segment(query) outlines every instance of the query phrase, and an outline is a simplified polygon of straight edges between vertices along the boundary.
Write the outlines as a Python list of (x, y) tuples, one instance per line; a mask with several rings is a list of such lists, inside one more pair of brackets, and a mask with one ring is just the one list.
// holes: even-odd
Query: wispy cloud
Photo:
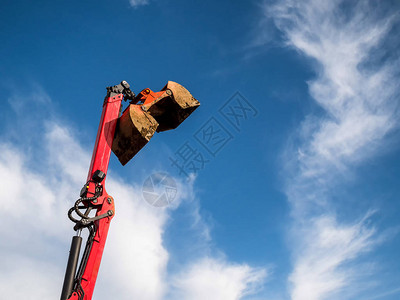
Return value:
[(396, 287), (398, 288), (395, 288), (391, 290), (387, 291), (375, 296), (370, 297), (366, 300), (372, 300), (383, 299), (388, 296), (396, 294), (399, 294), (400, 292), (400, 287)]
[(329, 196), (333, 187), (337, 187), (347, 179), (347, 174), (364, 161), (377, 154), (384, 144), (388, 133), (398, 128), (398, 76), (397, 69), (399, 62), (397, 58), (392, 58), (382, 46), (388, 34), (397, 20), (397, 12), (387, 13), (382, 5), (368, 1), (290, 1), (278, 1), (273, 5), (265, 4), (265, 13), (284, 34), (287, 45), (306, 57), (315, 68), (316, 77), (309, 81), (309, 91), (314, 100), (323, 109), (321, 114), (307, 116), (297, 133), (296, 139), (287, 150), (286, 157), (287, 161), (286, 170), (289, 179), (286, 183), (286, 191), (291, 206), (295, 224), (291, 234), (295, 238), (294, 249), (294, 269), (290, 277), (292, 299), (328, 299), (351, 284), (354, 275), (362, 266), (355, 263), (362, 254), (373, 249), (379, 239), (375, 228), (366, 225), (367, 217), (353, 224), (340, 222), (339, 214), (347, 209), (332, 202)]
[(129, 2), (131, 6), (132, 7), (136, 8), (142, 6), (147, 5), (149, 4), (149, 0), (129, 0)]
[(364, 225), (364, 219), (354, 224), (341, 224), (331, 215), (325, 216), (318, 216), (300, 230), (295, 230), (295, 236), (302, 232), (303, 236), (298, 241), (298, 246), (294, 255), (296, 263), (293, 271), (289, 279), (292, 286), (291, 294), (293, 299), (302, 299), (313, 300), (329, 298), (335, 299), (340, 289), (347, 285), (354, 285), (356, 281), (360, 277), (357, 273), (357, 268), (350, 268), (345, 266), (345, 264), (356, 258), (361, 254), (370, 251), (372, 247), (376, 245), (378, 241), (374, 239), (375, 229)]

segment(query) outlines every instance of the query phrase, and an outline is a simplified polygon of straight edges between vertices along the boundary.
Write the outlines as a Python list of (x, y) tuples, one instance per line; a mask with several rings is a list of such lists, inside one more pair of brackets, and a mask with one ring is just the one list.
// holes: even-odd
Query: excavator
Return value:
[[(119, 85), (107, 87), (107, 93), (103, 103), (103, 107), (92, 157), (86, 182), (80, 192), (80, 196), (68, 213), (68, 217), (74, 224), (73, 228), (76, 233), (72, 238), (60, 300), (91, 300), (96, 282), (110, 224), (115, 214), (114, 198), (106, 192), (105, 184), (111, 153), (115, 154), (122, 165), (126, 164), (146, 145), (156, 132), (161, 132), (177, 128), (200, 104), (191, 94), (188, 90), (178, 83), (170, 81), (158, 92), (154, 92), (147, 87), (136, 96), (126, 81), (122, 81)], [(82, 240), (82, 230), (88, 230), (85, 246), (81, 254)], [(126, 108), (122, 113), (122, 101), (130, 101)]]

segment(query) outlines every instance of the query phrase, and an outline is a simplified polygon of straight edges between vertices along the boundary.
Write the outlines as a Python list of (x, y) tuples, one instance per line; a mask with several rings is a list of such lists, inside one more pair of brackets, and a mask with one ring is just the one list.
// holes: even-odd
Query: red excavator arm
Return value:
[[(103, 108), (92, 158), (86, 183), (80, 193), (80, 197), (69, 211), (68, 216), (75, 224), (74, 229), (77, 233), (72, 239), (72, 241), (60, 300), (91, 300), (93, 293), (108, 232), (110, 223), (115, 214), (114, 199), (106, 192), (105, 183), (110, 157), (112, 151), (116, 154), (123, 166), (147, 143), (156, 131), (162, 131), (175, 128), (199, 106), (199, 102), (191, 96), (189, 92), (179, 84), (170, 81), (161, 91), (156, 93), (146, 88), (136, 97), (125, 80), (118, 85), (107, 88), (107, 94), (103, 104)], [(82, 241), (81, 231), (86, 228), (89, 232), (86, 245), (78, 266)], [(120, 115), (123, 100), (130, 100), (130, 104), (121, 116)]]

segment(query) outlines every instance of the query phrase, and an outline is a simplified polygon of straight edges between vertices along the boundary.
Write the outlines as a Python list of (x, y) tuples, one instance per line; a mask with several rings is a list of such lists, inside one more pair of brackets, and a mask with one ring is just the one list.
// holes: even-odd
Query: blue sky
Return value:
[[(116, 199), (116, 215), (112, 223), (93, 299), (224, 299), (312, 300), (333, 299), (391, 300), (400, 298), (399, 227), (399, 73), (399, 4), (395, 1), (209, 1), (117, 0), (113, 1), (3, 1), (0, 13), (0, 72), (1, 78), (0, 127), (0, 215), (2, 222), (0, 233), (0, 292), (14, 299), (51, 299), (59, 297), (73, 229), (66, 213), (76, 199), (87, 173), (106, 87), (127, 79), (136, 94), (146, 87), (158, 91), (169, 79), (181, 83), (201, 102), (201, 106), (176, 130), (158, 134), (125, 168), (112, 156), (106, 190)], [(151, 207), (142, 197), (142, 186), (148, 176), (159, 172), (167, 173), (176, 181), (178, 194), (170, 206), (162, 208)], [(204, 161), (196, 170), (186, 169), (187, 176), (172, 164), (188, 146)], [(206, 140), (204, 130), (212, 128), (222, 133), (217, 144)], [(237, 113), (236, 118), (228, 114), (230, 107)]]

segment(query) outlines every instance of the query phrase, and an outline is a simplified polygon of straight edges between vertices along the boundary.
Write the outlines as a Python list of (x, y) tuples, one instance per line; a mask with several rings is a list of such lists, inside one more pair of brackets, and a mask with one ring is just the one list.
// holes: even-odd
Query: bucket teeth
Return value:
[(186, 88), (176, 82), (168, 81), (167, 85), (161, 91), (165, 91), (159, 98), (148, 104), (143, 105), (143, 109), (149, 113), (159, 124), (157, 131), (158, 132), (174, 129), (180, 125), (200, 104), (191, 94)]
[(125, 110), (119, 119), (117, 125), (113, 143), (112, 146), (112, 150), (118, 158), (122, 165), (124, 165), (140, 151), (144, 147), (154, 134), (158, 126), (158, 122), (148, 113), (142, 110), (141, 105), (136, 105), (130, 104)]

